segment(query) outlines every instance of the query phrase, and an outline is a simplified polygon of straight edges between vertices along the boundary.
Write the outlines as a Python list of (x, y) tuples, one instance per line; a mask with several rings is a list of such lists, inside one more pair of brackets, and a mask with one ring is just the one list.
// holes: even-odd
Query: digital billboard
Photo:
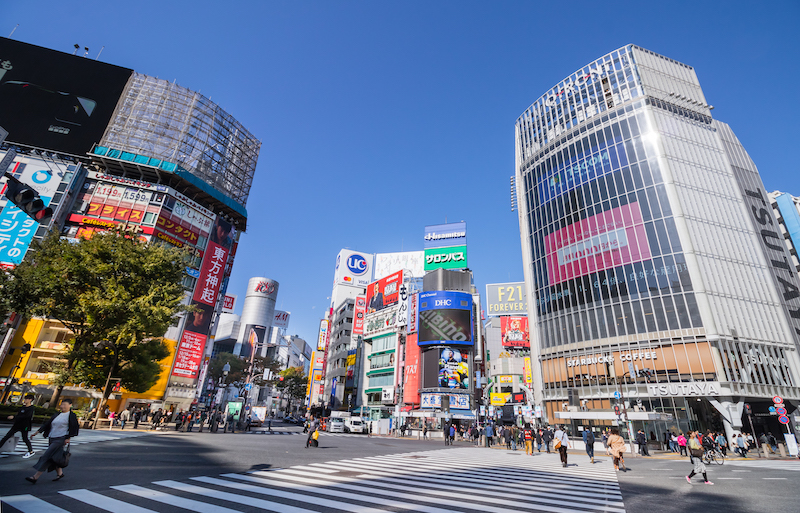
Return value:
[(367, 308), (367, 313), (369, 314), (377, 312), (386, 308), (397, 304), (399, 300), (399, 289), (403, 282), (403, 271), (401, 270), (374, 282), (369, 284), (366, 294)]
[(249, 358), (253, 352), (264, 346), (266, 342), (267, 332), (267, 327), (262, 325), (256, 325), (248, 324), (245, 327), (243, 340), (239, 356), (243, 358)]
[(501, 338), (502, 346), (508, 348), (530, 348), (528, 319), (527, 316), (504, 316), (500, 318), (501, 324)]
[(441, 344), (442, 343), (453, 344), (472, 345), (473, 341), (472, 304), (472, 297), (469, 293), (457, 292), (432, 291), (420, 293), (419, 298), (419, 323), (418, 327), (419, 345)]
[(419, 392), (420, 386), (421, 356), (421, 350), (417, 343), (417, 334), (410, 334), (407, 338), (405, 346), (405, 351), (403, 377), (403, 399), (406, 404), (418, 404), (420, 400)]
[(464, 222), (426, 226), (424, 232), (424, 249), (447, 247), (467, 245), (466, 232), (466, 223)]
[(652, 258), (640, 208), (637, 201), (595, 215), (571, 224), (545, 237), (545, 247), (549, 284), (557, 284), (567, 280), (626, 264), (638, 262)]
[(527, 299), (524, 282), (514, 282), (512, 283), (499, 283), (486, 285), (486, 294), (487, 308), (486, 312), (488, 316), (515, 315), (527, 315)]
[(446, 347), (437, 350), (440, 352), (438, 370), (438, 386), (441, 388), (447, 388), (465, 390), (469, 389), (469, 353), (462, 348), (456, 347)]
[(8, 132), (7, 141), (74, 155), (83, 155), (91, 150), (93, 144), (100, 141), (133, 70), (4, 38), (0, 39), (0, 123)]

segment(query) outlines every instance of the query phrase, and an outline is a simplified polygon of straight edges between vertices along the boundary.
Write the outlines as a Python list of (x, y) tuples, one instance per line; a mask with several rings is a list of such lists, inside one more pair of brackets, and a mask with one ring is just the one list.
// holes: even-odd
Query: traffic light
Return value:
[(615, 405), (614, 408), (614, 412), (616, 416), (620, 416), (621, 414), (621, 410), (619, 405)]
[(745, 414), (750, 415), (752, 415), (752, 410), (750, 405), (748, 404), (750, 403), (745, 403), (744, 406), (744, 410)]
[(53, 210), (49, 207), (45, 206), (37, 191), (33, 188), (21, 182), (16, 178), (6, 172), (4, 175), (7, 179), (5, 194), (6, 197), (19, 208), (33, 219), (40, 223), (44, 222), (52, 216)]

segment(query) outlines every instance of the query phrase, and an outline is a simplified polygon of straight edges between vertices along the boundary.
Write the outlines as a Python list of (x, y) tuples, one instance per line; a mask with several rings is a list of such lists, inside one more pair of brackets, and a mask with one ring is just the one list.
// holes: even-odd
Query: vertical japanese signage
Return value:
[(410, 334), (407, 338), (405, 346), (405, 361), (403, 381), (403, 399), (405, 404), (419, 404), (420, 398), (419, 392), (420, 386), (420, 360), (421, 350), (417, 343), (417, 334)]
[(323, 352), (326, 350), (329, 330), (330, 321), (324, 319), (320, 321), (319, 333), (318, 338), (317, 351)]
[(218, 217), (212, 229), (201, 268), (200, 277), (195, 288), (192, 304), (195, 310), (189, 316), (177, 351), (175, 364), (173, 368), (173, 375), (190, 378), (196, 378), (209, 333), (209, 327), (219, 293), (223, 275), (232, 243), (232, 226), (226, 221)]
[(366, 313), (366, 296), (358, 296), (355, 298), (354, 313), (354, 317), (352, 331), (352, 335), (362, 335), (364, 328), (364, 320)]
[(410, 295), (409, 305), (408, 322), (407, 331), (409, 334), (417, 332), (418, 326), (418, 300), (419, 296), (418, 293)]

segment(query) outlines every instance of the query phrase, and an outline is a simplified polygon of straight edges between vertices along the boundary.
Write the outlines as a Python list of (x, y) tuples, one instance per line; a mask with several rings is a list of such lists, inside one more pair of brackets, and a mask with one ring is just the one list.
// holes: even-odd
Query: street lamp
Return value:
[[(217, 390), (222, 390), (223, 394), (221, 401), (223, 406), (222, 411), (223, 413), (227, 402), (226, 400), (227, 392), (225, 385), (227, 378), (231, 368), (229, 363), (227, 361), (222, 370), (222, 376), (219, 380), (217, 386)], [(219, 405), (217, 405), (215, 409), (213, 424), (212, 428), (212, 432), (217, 432), (220, 414), (221, 414)]]

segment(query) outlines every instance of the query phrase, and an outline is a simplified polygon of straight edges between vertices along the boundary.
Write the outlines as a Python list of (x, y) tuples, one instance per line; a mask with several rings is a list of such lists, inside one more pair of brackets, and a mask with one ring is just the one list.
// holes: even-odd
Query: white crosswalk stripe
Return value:
[(744, 467), (757, 468), (763, 468), (773, 470), (795, 471), (800, 472), (800, 460), (749, 460), (738, 460), (734, 461), (726, 460), (726, 464)]
[[(152, 435), (152, 433), (142, 432), (131, 432), (125, 433), (121, 432), (108, 432), (102, 431), (82, 430), (78, 437), (74, 437), (71, 441), (71, 446), (76, 446), (91, 443), (107, 441), (111, 441), (135, 437)], [(48, 447), (48, 440), (39, 436), (31, 440), (32, 449), (37, 452), (31, 460), (36, 462), (36, 458)], [(26, 444), (20, 439), (14, 451), (0, 453), (0, 458), (23, 455), (28, 452)]]
[[(302, 431), (278, 431), (274, 430), (272, 431), (253, 431), (247, 432), (244, 434), (272, 435), (302, 435), (307, 436), (307, 433), (303, 433)], [(335, 433), (321, 432), (320, 435), (322, 437), (354, 437), (367, 438), (366, 434), (346, 433)]]
[(60, 500), (57, 506), (30, 495), (2, 497), (0, 501), (12, 511), (27, 513), (79, 513), (88, 505), (103, 510), (123, 513), (186, 510), (202, 513), (238, 513), (242, 507), (284, 513), (315, 513), (331, 511), (344, 511), (356, 513), (386, 513), (397, 511), (428, 513), (505, 513), (509, 511), (558, 513), (625, 513), (624, 506), (616, 474), (609, 459), (593, 465), (587, 463), (563, 468), (557, 455), (539, 455), (529, 457), (524, 454), (465, 447), (376, 456), (304, 465), (267, 471), (194, 477), (182, 481), (170, 480), (156, 481), (147, 486), (129, 484), (98, 491), (79, 489), (59, 492), (72, 501)]

